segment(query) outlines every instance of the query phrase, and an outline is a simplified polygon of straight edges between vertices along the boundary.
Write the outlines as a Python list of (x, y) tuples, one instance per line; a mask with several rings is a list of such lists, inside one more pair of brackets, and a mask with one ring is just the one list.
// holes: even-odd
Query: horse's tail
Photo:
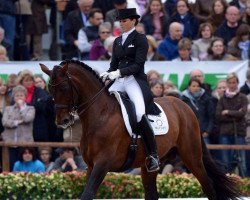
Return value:
[(239, 199), (240, 195), (241, 196), (239, 191), (237, 190), (237, 186), (236, 181), (232, 178), (227, 176), (219, 167), (212, 158), (209, 152), (203, 139), (202, 140), (203, 162), (207, 173), (209, 177), (212, 181), (214, 189), (216, 193), (217, 197), (218, 200), (226, 200), (230, 199), (234, 200)]

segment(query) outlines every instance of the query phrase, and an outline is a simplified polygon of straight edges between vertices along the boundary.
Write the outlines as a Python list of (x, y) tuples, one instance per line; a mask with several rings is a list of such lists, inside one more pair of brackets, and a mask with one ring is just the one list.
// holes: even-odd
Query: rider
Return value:
[(113, 52), (109, 70), (101, 74), (102, 80), (104, 81), (108, 78), (111, 80), (115, 80), (109, 89), (109, 91), (119, 91), (126, 92), (135, 105), (137, 119), (138, 131), (141, 131), (140, 135), (141, 135), (146, 151), (147, 157), (145, 161), (146, 167), (149, 172), (151, 172), (159, 170), (159, 159), (157, 153), (157, 149), (153, 130), (146, 114), (158, 115), (161, 111), (153, 102), (153, 97), (147, 82), (147, 78), (144, 72), (144, 66), (147, 56), (148, 44), (146, 36), (137, 32), (135, 28), (140, 17), (136, 12), (136, 8), (130, 8), (128, 9), (124, 9), (118, 10), (118, 15), (117, 20), (119, 20), (121, 28), (123, 32), (121, 36), (115, 39), (113, 46)]

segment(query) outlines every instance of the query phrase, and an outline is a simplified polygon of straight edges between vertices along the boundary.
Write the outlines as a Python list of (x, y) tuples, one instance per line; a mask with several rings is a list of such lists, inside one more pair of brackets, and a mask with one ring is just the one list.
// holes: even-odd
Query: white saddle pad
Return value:
[[(152, 128), (153, 128), (155, 136), (156, 135), (164, 135), (168, 133), (169, 127), (167, 117), (161, 106), (159, 104), (155, 103), (159, 108), (161, 111), (160, 115), (147, 115), (151, 123)], [(136, 134), (132, 132), (132, 129), (130, 124), (129, 119), (127, 112), (120, 95), (118, 92), (115, 91), (110, 93), (114, 94), (118, 101), (121, 107), (123, 117), (125, 125), (129, 134), (132, 136)]]

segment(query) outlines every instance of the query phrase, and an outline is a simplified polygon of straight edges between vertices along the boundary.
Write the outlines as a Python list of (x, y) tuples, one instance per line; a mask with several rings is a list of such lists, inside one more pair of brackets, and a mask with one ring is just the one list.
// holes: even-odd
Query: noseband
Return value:
[(54, 87), (58, 86), (64, 82), (67, 81), (70, 86), (71, 90), (72, 101), (71, 101), (70, 105), (60, 104), (55, 104), (55, 108), (56, 110), (61, 109), (69, 109), (69, 115), (74, 115), (77, 111), (79, 116), (81, 115), (90, 108), (92, 104), (96, 101), (100, 94), (104, 91), (107, 86), (106, 84), (97, 94), (96, 94), (85, 102), (77, 106), (74, 100), (74, 89), (78, 97), (79, 95), (79, 93), (76, 87), (72, 81), (71, 75), (67, 72), (66, 73), (66, 78), (62, 79), (59, 83), (52, 84), (54, 83), (49, 82), (48, 84), (49, 86)]

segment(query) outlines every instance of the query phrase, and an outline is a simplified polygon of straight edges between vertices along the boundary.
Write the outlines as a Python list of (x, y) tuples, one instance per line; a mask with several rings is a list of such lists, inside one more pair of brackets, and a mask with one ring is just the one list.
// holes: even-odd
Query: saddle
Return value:
[[(135, 108), (134, 103), (131, 101), (126, 93), (117, 91), (114, 91), (110, 93), (113, 94), (119, 102), (121, 109), (125, 125), (128, 132), (131, 137), (131, 143), (128, 150), (127, 158), (125, 162), (119, 171), (120, 172), (124, 171), (130, 168), (135, 158), (138, 146), (137, 145), (137, 138), (141, 136), (138, 133), (137, 120)], [(168, 121), (164, 111), (163, 110), (159, 104), (155, 103), (159, 108), (162, 112), (158, 115), (147, 115), (153, 129), (155, 135), (166, 135), (169, 129)]]
[[(117, 91), (113, 91), (115, 92), (111, 92), (111, 94), (114, 94), (120, 105), (125, 125), (128, 132), (131, 137), (135, 137), (138, 135), (137, 132), (137, 121), (134, 103), (131, 101), (126, 93)], [(168, 121), (166, 116), (165, 113), (160, 105), (155, 102), (155, 103), (161, 111), (162, 112), (158, 115), (147, 115), (147, 116), (151, 123), (155, 135), (163, 135), (167, 134), (169, 127)]]

